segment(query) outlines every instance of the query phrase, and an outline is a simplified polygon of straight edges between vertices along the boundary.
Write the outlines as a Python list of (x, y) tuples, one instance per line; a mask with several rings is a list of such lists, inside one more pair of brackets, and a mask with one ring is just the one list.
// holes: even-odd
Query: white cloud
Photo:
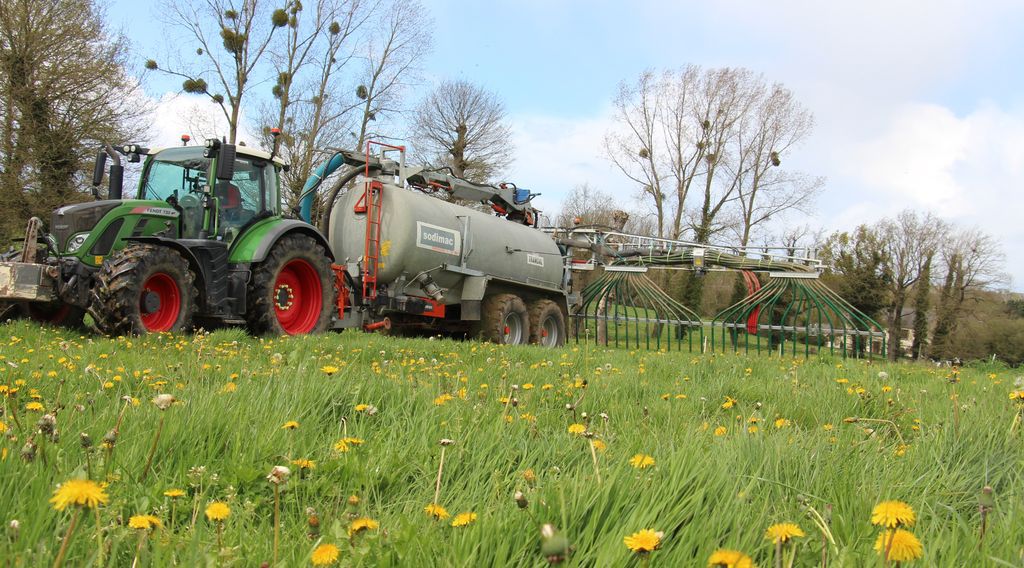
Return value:
[[(154, 107), (151, 137), (146, 142), (154, 147), (180, 146), (182, 134), (188, 134), (194, 143), (199, 143), (208, 138), (225, 136), (229, 133), (227, 120), (220, 108), (206, 96), (177, 93), (166, 93), (153, 101)], [(247, 128), (244, 109), (239, 120), (240, 126), (237, 139), (248, 144), (258, 144), (258, 137)]]
[(622, 200), (624, 206), (632, 205), (634, 190), (630, 182), (604, 158), (603, 139), (610, 122), (611, 109), (601, 115), (576, 120), (542, 115), (524, 115), (511, 117), (516, 160), (509, 169), (510, 179), (518, 185), (543, 194), (533, 203), (549, 217), (557, 213), (564, 198), (576, 185), (587, 183)]

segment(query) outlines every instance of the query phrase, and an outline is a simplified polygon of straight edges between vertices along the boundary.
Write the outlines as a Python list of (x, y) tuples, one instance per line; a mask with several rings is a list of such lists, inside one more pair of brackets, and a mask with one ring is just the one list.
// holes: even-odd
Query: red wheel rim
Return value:
[(309, 333), (315, 328), (320, 318), (323, 302), (323, 290), (318, 272), (310, 262), (302, 259), (292, 259), (282, 268), (276, 280), (273, 291), (273, 300), (277, 319), (283, 330), (290, 335)]
[[(140, 299), (140, 310), (142, 323), (148, 332), (159, 332), (171, 330), (178, 319), (181, 309), (181, 292), (177, 283), (171, 276), (165, 273), (157, 273), (152, 275), (145, 281)], [(147, 313), (145, 307), (147, 294), (154, 294), (159, 301), (159, 305), (154, 311)]]

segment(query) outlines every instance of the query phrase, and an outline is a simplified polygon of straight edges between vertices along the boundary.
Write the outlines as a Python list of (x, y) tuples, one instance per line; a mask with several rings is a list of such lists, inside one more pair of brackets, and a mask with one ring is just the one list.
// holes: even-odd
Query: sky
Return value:
[[(535, 204), (553, 214), (571, 188), (584, 182), (614, 196), (627, 209), (633, 206), (637, 188), (611, 166), (603, 152), (602, 139), (612, 124), (611, 100), (621, 80), (632, 81), (645, 69), (664, 70), (688, 65), (746, 67), (788, 87), (815, 116), (816, 128), (804, 144), (788, 155), (784, 166), (827, 179), (813, 216), (789, 219), (829, 230), (845, 230), (911, 209), (930, 211), (962, 228), (979, 227), (1002, 242), (1011, 290), (1024, 290), (1024, 194), (1024, 3), (1007, 0), (859, 0), (855, 2), (720, 0), (709, 2), (636, 0), (629, 2), (598, 0), (423, 0), (433, 19), (422, 24), (432, 30), (433, 48), (422, 63), (426, 85), (447, 79), (465, 79), (497, 93), (503, 99), (514, 134), (515, 158), (507, 178), (542, 195)], [(129, 0), (111, 0), (107, 15), (114, 26), (125, 30), (141, 60), (166, 49), (172, 34), (158, 23), (159, 5)], [(159, 104), (153, 135), (166, 145), (175, 142), (189, 120), (204, 112), (204, 104), (175, 93), (176, 85), (163, 81), (146, 81), (145, 93)]]

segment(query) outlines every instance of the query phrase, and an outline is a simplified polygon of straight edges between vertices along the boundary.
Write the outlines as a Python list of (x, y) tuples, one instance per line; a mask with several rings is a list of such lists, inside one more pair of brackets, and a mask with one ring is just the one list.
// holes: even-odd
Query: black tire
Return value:
[(484, 299), (481, 311), (481, 319), (474, 327), (475, 335), (484, 340), (499, 344), (517, 344), (524, 345), (529, 342), (530, 334), (530, 324), (529, 313), (523, 301), (517, 296), (513, 294), (495, 294)]
[(99, 330), (107, 335), (125, 335), (155, 332), (177, 332), (189, 329), (196, 306), (197, 291), (194, 286), (194, 277), (185, 258), (178, 252), (165, 246), (145, 244), (132, 244), (106, 259), (96, 277), (97, 282), (89, 312)]
[(290, 335), (323, 332), (329, 328), (336, 308), (336, 293), (331, 262), (324, 247), (311, 237), (299, 234), (283, 236), (273, 247), (264, 261), (253, 266), (247, 296), (247, 309), (246, 318), (250, 331), (254, 334)]
[(566, 326), (564, 314), (558, 305), (551, 300), (543, 299), (532, 302), (529, 312), (530, 330), (530, 343), (551, 348), (561, 347), (565, 344), (566, 336)]
[(79, 330), (84, 329), (84, 322), (85, 310), (77, 306), (63, 303), (43, 303), (31, 302), (23, 305), (22, 309), (24, 314), (34, 321), (44, 324)]

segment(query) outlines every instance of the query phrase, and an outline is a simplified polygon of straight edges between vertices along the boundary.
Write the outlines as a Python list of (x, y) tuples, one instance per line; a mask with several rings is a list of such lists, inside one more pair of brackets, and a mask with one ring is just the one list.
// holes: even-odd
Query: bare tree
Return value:
[(362, 148), (368, 139), (388, 137), (386, 128), (379, 127), (389, 116), (403, 112), (405, 108), (402, 102), (405, 89), (420, 80), (419, 65), (422, 57), (429, 53), (432, 43), (430, 32), (432, 24), (427, 12), (419, 2), (414, 0), (385, 0), (376, 10), (379, 17), (372, 30), (366, 35), (365, 50), (359, 54), (364, 63), (356, 93), (361, 102), (355, 142), (356, 148)]
[(654, 206), (657, 226), (657, 237), (665, 236), (667, 210), (666, 197), (662, 189), (662, 180), (668, 176), (660, 159), (662, 124), (660, 93), (661, 88), (654, 73), (649, 70), (642, 73), (634, 84), (620, 83), (617, 95), (613, 101), (615, 108), (615, 117), (618, 127), (606, 134), (604, 143), (607, 156), (622, 173), (640, 186), (642, 198), (650, 199)]
[(118, 142), (138, 136), (141, 131), (141, 118), (149, 110), (135, 90), (136, 84), (126, 71), (127, 43), (123, 37), (109, 32), (104, 23), (102, 10), (92, 0), (51, 0), (44, 2), (25, 0), (0, 0), (0, 181), (0, 229), (7, 233), (20, 232), (26, 219), (32, 215), (48, 217), (51, 210), (62, 204), (86, 199), (88, 195), (78, 191), (79, 183), (99, 144), (104, 141)]
[[(282, 8), (272, 9), (264, 0), (242, 0), (240, 7), (232, 0), (205, 0), (197, 5), (181, 0), (176, 0), (169, 5), (168, 23), (184, 30), (194, 43), (196, 55), (205, 63), (205, 68), (197, 72), (160, 67), (153, 58), (146, 62), (145, 68), (183, 77), (183, 91), (190, 93), (207, 95), (222, 111), (228, 124), (230, 143), (236, 143), (242, 105), (257, 67), (267, 53), (276, 31), (294, 22), (297, 29), (298, 0), (289, 0)], [(212, 75), (216, 87), (212, 89), (204, 75)]]
[(274, 56), (278, 69), (278, 80), (273, 90), (277, 103), (276, 108), (264, 110), (265, 124), (277, 124), (281, 134), (273, 141), (268, 128), (263, 130), (264, 143), (277, 143), (279, 152), (292, 165), (281, 177), (286, 202), (291, 207), (296, 207), (305, 183), (319, 163), (326, 158), (330, 148), (351, 144), (350, 132), (354, 119), (351, 112), (362, 102), (353, 95), (345, 96), (341, 93), (352, 92), (342, 81), (354, 54), (353, 44), (361, 27), (372, 17), (379, 3), (359, 0), (321, 0), (316, 7), (316, 12), (305, 27), (300, 19), (295, 27), (290, 19), (288, 37), (282, 51)]
[(508, 123), (503, 104), (497, 95), (467, 81), (444, 81), (423, 99), (416, 111), (411, 130), (419, 152), (431, 166), (450, 167), (454, 175), (478, 182), (488, 182), (509, 165), (512, 159), (511, 128)]
[(824, 178), (780, 170), (781, 158), (809, 135), (813, 125), (813, 117), (795, 98), (791, 91), (777, 84), (768, 89), (756, 88), (752, 91), (758, 99), (752, 112), (745, 116), (732, 143), (733, 158), (725, 164), (729, 174), (735, 181), (739, 217), (738, 234), (740, 247), (748, 245), (754, 229), (786, 211), (796, 210), (808, 213), (813, 205), (815, 196), (824, 185)]
[(883, 266), (888, 276), (890, 299), (888, 318), (888, 329), (890, 341), (889, 358), (896, 361), (900, 354), (899, 340), (903, 326), (903, 313), (910, 288), (918, 282), (922, 274), (926, 259), (936, 251), (943, 237), (949, 231), (947, 225), (930, 213), (919, 214), (910, 210), (904, 210), (894, 219), (885, 219), (880, 222), (877, 229), (883, 248)]

